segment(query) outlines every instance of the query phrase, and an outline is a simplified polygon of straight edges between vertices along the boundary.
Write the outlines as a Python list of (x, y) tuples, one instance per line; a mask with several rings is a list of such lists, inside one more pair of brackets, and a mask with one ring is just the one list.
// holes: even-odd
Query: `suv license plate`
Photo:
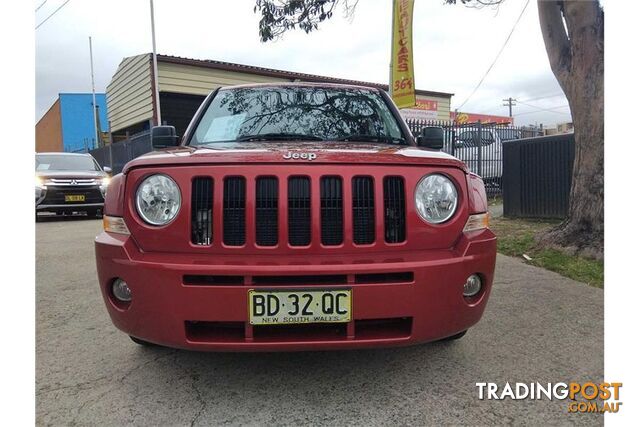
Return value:
[(318, 323), (343, 323), (351, 321), (352, 302), (350, 289), (326, 290), (252, 290), (248, 291), (249, 318), (252, 325), (272, 325)]
[(84, 202), (85, 200), (85, 195), (65, 195), (65, 202)]

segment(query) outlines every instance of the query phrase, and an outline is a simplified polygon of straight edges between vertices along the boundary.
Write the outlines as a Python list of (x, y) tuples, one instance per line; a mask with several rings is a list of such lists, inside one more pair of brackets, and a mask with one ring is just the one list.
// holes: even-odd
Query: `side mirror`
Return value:
[(442, 149), (444, 145), (444, 131), (442, 127), (425, 127), (417, 138), (417, 142), (418, 146), (423, 147), (435, 149)]
[(174, 126), (156, 126), (151, 129), (151, 137), (152, 147), (155, 149), (178, 146), (179, 144), (179, 140)]
[(108, 174), (111, 174), (112, 172), (112, 168), (107, 166), (105, 166), (104, 168), (103, 166), (103, 171)]

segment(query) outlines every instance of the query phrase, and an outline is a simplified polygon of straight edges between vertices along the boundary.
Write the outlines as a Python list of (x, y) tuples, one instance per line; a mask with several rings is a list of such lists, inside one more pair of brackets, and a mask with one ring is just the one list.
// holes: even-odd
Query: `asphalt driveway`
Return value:
[(209, 354), (137, 346), (111, 325), (97, 286), (92, 238), (101, 230), (101, 221), (82, 219), (36, 223), (36, 287), (37, 309), (36, 412), (38, 425), (80, 424), (115, 425), (130, 423), (141, 425), (262, 425), (266, 424), (289, 425), (312, 424), (350, 425), (495, 424), (556, 424), (561, 423), (602, 424), (602, 415), (567, 414), (567, 402), (531, 401), (479, 401), (475, 382), (540, 382), (601, 381), (603, 377), (603, 291), (525, 264), (516, 259), (499, 256), (493, 293), (483, 320), (460, 341), (396, 349), (337, 352), (247, 354)]

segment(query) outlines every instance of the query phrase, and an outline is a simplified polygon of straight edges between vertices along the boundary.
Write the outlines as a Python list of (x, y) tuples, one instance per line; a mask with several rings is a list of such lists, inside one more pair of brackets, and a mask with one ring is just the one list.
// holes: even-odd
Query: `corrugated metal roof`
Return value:
[[(247, 73), (280, 78), (297, 79), (309, 82), (330, 83), (349, 84), (379, 88), (384, 90), (388, 90), (388, 84), (383, 84), (345, 79), (302, 73), (274, 69), (214, 60), (204, 60), (175, 56), (158, 54), (156, 59), (161, 62), (204, 67), (228, 71), (242, 72)], [(427, 96), (450, 97), (454, 95), (452, 93), (448, 93), (416, 89), (416, 94)]]

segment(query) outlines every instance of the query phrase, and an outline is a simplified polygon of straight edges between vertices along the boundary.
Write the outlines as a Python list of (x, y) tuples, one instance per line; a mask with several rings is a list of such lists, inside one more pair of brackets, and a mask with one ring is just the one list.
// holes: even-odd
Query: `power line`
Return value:
[(48, 20), (52, 17), (67, 4), (70, 0), (66, 0), (63, 4), (59, 6), (56, 10), (48, 16), (39, 24), (35, 27), (36, 30), (41, 26)]
[(489, 67), (483, 76), (475, 87), (472, 92), (458, 108), (459, 109), (463, 107), (475, 93), (481, 85), (497, 61), (504, 50), (507, 44), (515, 30), (527, 7), (530, 1), (531, 0), (527, 0), (521, 12), (506, 39), (494, 60)]
[(526, 105), (535, 109), (535, 111), (530, 111), (522, 113), (516, 114), (516, 116), (519, 116), (534, 113), (541, 112), (541, 111), (554, 113), (559, 114), (570, 114), (570, 112), (566, 112), (554, 111), (556, 110), (566, 108), (570, 105), (566, 104), (560, 106), (548, 108), (543, 108), (528, 104), (524, 103), (525, 102), (520, 101), (520, 103)]
[(526, 99), (523, 101), (520, 102), (529, 102), (534, 101), (551, 98), (562, 96), (565, 96), (565, 94), (561, 92), (553, 94), (542, 96), (534, 98)]
[(35, 10), (36, 13), (40, 8), (46, 4), (47, 0), (44, 0)]

